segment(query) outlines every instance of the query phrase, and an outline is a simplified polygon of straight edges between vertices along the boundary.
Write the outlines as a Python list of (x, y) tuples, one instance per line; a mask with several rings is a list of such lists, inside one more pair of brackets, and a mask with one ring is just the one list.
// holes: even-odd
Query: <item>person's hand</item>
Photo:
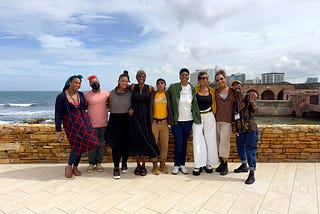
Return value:
[(134, 113), (134, 111), (131, 107), (128, 111), (128, 112), (131, 117)]
[(58, 142), (61, 142), (62, 141), (61, 136), (61, 132), (56, 132), (56, 138)]
[(256, 93), (251, 91), (249, 94), (249, 102), (254, 102), (256, 100), (257, 96), (257, 94)]

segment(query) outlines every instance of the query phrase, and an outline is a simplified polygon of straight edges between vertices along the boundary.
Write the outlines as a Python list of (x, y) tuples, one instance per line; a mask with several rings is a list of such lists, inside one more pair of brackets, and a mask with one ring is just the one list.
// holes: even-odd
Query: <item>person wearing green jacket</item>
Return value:
[(171, 84), (168, 89), (168, 91), (171, 95), (173, 115), (173, 122), (172, 131), (174, 138), (174, 165), (173, 169), (171, 173), (174, 175), (178, 174), (180, 170), (184, 174), (189, 174), (188, 170), (185, 165), (186, 159), (187, 143), (193, 123), (197, 124), (201, 124), (201, 119), (199, 107), (197, 103), (196, 94), (194, 87), (189, 83), (189, 70), (186, 68), (182, 68), (179, 73), (180, 75), (180, 82)]

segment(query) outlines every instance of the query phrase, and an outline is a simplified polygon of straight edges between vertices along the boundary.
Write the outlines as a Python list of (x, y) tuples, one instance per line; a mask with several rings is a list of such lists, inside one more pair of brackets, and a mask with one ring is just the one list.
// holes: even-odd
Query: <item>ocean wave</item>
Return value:
[(6, 104), (5, 105), (5, 106), (16, 107), (28, 107), (36, 105), (35, 103), (8, 103)]

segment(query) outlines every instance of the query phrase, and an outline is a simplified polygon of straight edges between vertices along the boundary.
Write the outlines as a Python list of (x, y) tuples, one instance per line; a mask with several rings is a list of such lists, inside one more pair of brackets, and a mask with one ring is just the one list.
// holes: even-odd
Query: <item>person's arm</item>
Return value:
[(56, 99), (55, 106), (55, 121), (56, 137), (57, 141), (61, 141), (61, 123), (63, 116), (62, 107), (63, 109), (63, 101), (62, 94), (59, 94)]

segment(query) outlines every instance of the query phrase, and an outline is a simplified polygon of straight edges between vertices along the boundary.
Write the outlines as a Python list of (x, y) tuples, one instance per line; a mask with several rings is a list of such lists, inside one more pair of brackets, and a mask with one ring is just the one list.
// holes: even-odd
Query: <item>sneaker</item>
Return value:
[(94, 165), (92, 164), (90, 164), (87, 170), (88, 173), (92, 173), (94, 169)]
[(185, 165), (180, 165), (179, 170), (184, 174), (188, 174), (189, 173), (187, 167), (186, 169)]
[(120, 179), (120, 169), (118, 168), (114, 168), (113, 177), (115, 179)]
[(125, 164), (123, 164), (121, 168), (121, 173), (126, 173), (128, 169), (127, 165)]
[(208, 173), (212, 173), (213, 172), (213, 168), (211, 167), (212, 166), (207, 164), (205, 167), (203, 167), (207, 174)]
[(201, 166), (200, 168), (194, 168), (193, 173), (194, 176), (199, 176), (201, 174), (202, 170)]
[(171, 172), (173, 175), (177, 175), (179, 172), (179, 166), (174, 166), (172, 171)]
[(97, 171), (99, 172), (103, 172), (103, 168), (100, 162), (99, 164), (98, 162), (97, 167)]

